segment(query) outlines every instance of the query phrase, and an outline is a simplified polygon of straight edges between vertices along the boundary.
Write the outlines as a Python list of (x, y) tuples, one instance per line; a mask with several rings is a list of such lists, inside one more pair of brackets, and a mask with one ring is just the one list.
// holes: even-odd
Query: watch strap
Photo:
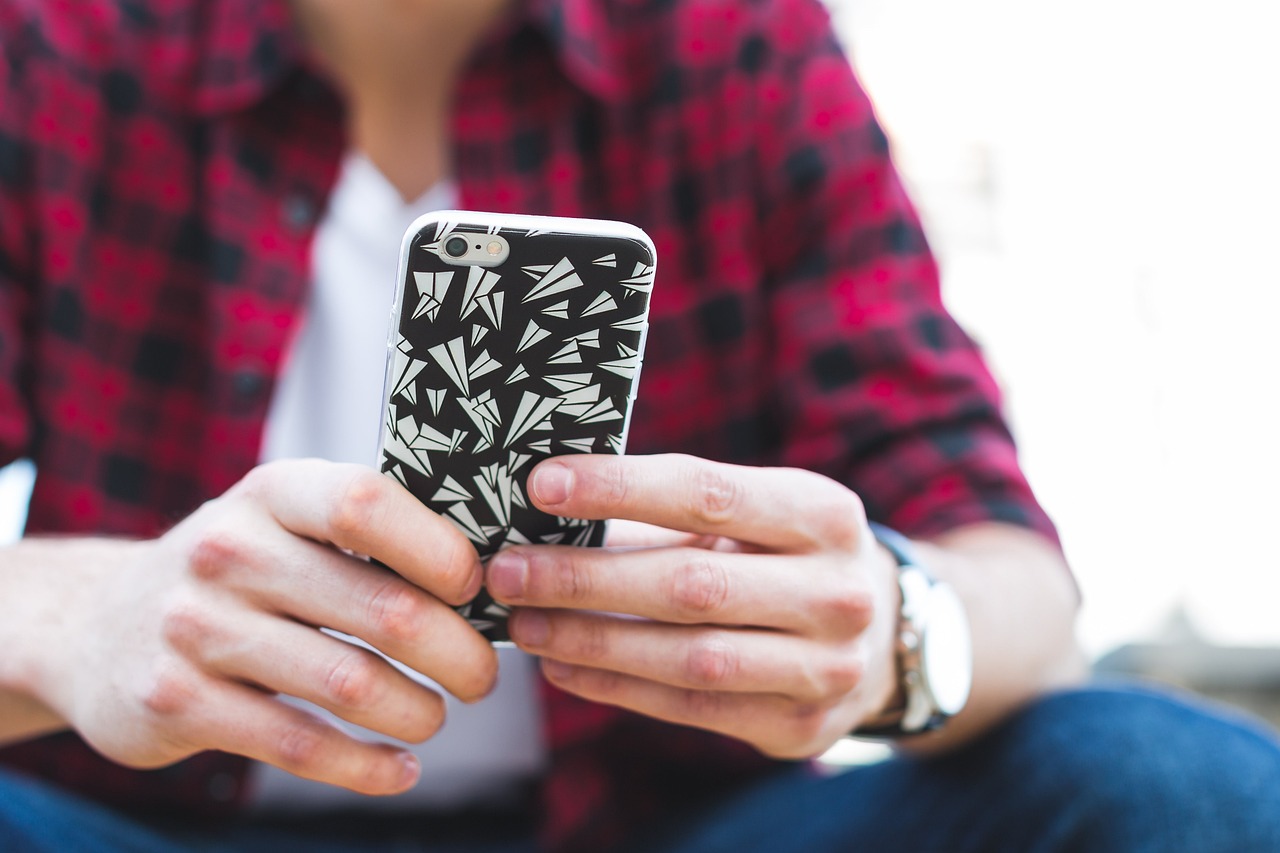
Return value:
[(906, 536), (879, 523), (870, 522), (869, 526), (878, 543), (893, 556), (898, 567), (898, 581), (901, 598), (901, 608), (895, 634), (895, 661), (899, 678), (898, 702), (852, 732), (851, 736), (870, 739), (894, 739), (938, 729), (947, 719), (946, 715), (917, 706), (925, 698), (920, 685), (910, 683), (910, 679), (920, 679), (920, 673), (903, 667), (903, 643), (917, 648), (922, 639), (914, 629), (914, 610), (935, 580), (920, 559), (916, 548)]

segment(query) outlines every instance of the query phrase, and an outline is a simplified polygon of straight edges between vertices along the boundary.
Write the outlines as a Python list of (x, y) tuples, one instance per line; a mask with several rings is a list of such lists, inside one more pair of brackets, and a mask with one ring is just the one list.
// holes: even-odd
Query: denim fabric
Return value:
[[(961, 751), (933, 761), (900, 758), (830, 776), (800, 770), (774, 778), (700, 815), (679, 817), (634, 846), (646, 853), (893, 851), (964, 853), (1071, 851), (1143, 853), (1178, 851), (1247, 853), (1280, 851), (1280, 744), (1273, 733), (1248, 718), (1186, 698), (1135, 686), (1098, 687), (1050, 695), (1025, 709), (990, 734)], [(536, 849), (531, 839), (432, 842), (385, 831), (377, 816), (369, 816), (367, 834), (354, 824), (352, 840), (248, 823), (228, 827), (219, 833), (163, 832), (19, 777), (0, 774), (0, 849), (7, 851), (201, 851), (306, 849), (329, 853), (369, 850), (498, 853), (525, 853)]]

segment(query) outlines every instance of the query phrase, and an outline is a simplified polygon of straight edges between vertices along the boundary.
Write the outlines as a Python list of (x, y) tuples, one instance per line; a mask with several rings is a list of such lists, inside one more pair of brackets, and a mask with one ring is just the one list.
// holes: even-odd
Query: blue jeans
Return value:
[[(1151, 851), (1214, 852), (1280, 851), (1280, 745), (1270, 731), (1243, 717), (1190, 700), (1139, 687), (1094, 687), (1043, 698), (964, 750), (937, 760), (896, 759), (829, 777), (796, 770), (771, 779), (692, 819), (658, 829), (635, 848), (646, 853), (893, 851), (964, 853), (1067, 851), (1145, 853)], [(189, 831), (156, 829), (31, 782), (0, 773), (0, 850), (9, 851), (270, 851), (300, 849), (331, 853), (371, 850), (496, 853), (528, 853), (537, 847), (524, 830), (478, 840), (411, 839), (373, 815), (349, 838), (310, 834), (303, 826), (283, 827), (244, 822), (214, 837)]]

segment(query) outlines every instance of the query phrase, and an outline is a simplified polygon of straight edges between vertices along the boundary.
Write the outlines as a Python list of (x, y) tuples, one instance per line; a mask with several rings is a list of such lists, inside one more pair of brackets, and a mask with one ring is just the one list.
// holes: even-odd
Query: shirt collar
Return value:
[[(288, 0), (215, 0), (199, 4), (204, 13), (203, 36), (196, 69), (195, 112), (205, 116), (238, 110), (258, 102), (296, 67), (314, 67), (294, 26)], [(544, 34), (567, 77), (586, 92), (604, 101), (618, 98), (629, 86), (615, 28), (611, 27), (598, 0), (513, 0), (509, 27), (499, 27), (491, 38), (501, 40), (527, 24)]]

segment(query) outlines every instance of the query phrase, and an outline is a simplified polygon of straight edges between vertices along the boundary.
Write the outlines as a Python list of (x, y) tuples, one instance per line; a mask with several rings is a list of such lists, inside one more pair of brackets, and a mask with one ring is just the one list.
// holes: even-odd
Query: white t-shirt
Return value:
[[(446, 181), (407, 205), (369, 159), (355, 152), (347, 157), (312, 244), (312, 286), (303, 322), (281, 374), (269, 412), (260, 457), (263, 461), (285, 458), (314, 457), (373, 465), (377, 454), (389, 318), (402, 235), (412, 221), (426, 212), (456, 207), (457, 189)], [(395, 798), (370, 798), (327, 785), (307, 781), (265, 764), (256, 769), (254, 807), (279, 811), (305, 811), (349, 807), (401, 810), (420, 808), (442, 809), (499, 800), (517, 784), (537, 774), (546, 764), (534, 660), (515, 648), (498, 649), (500, 678), (496, 690), (484, 700), (468, 707), (445, 693), (447, 716), (445, 728), (426, 744), (412, 747), (422, 761), (422, 779), (412, 791)], [(343, 721), (342, 727), (366, 738), (389, 740)], [(434, 686), (429, 679), (400, 666), (419, 681)], [(331, 714), (305, 706), (337, 722)]]

